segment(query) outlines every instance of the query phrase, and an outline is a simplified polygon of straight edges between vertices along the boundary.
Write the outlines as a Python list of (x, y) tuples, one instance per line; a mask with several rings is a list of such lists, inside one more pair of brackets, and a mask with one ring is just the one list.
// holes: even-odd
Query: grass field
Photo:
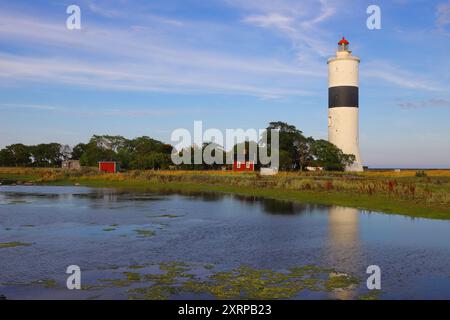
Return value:
[(386, 170), (368, 171), (361, 173), (327, 172), (314, 172), (298, 173), (284, 172), (272, 177), (262, 177), (255, 173), (241, 173), (226, 171), (132, 171), (116, 174), (102, 174), (91, 168), (85, 168), (80, 171), (66, 171), (59, 169), (31, 168), (0, 168), (0, 183), (27, 183), (51, 185), (72, 185), (76, 184), (94, 187), (108, 187), (155, 191), (168, 190), (186, 192), (224, 192), (250, 196), (264, 197), (284, 200), (355, 207), (368, 210), (399, 214), (416, 217), (450, 220), (450, 170), (427, 170), (416, 176), (416, 170), (404, 170), (397, 172)]

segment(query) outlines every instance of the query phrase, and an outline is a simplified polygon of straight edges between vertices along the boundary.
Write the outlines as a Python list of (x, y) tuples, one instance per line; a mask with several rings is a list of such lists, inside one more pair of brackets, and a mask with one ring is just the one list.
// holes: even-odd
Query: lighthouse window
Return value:
[(331, 127), (332, 125), (332, 118), (330, 115), (328, 118), (328, 126)]

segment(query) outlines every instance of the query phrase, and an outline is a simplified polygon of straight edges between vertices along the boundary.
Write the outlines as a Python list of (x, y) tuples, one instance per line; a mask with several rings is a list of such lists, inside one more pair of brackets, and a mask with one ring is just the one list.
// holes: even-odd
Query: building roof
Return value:
[(342, 39), (337, 43), (340, 45), (347, 45), (350, 43), (344, 38), (346, 37), (342, 37)]

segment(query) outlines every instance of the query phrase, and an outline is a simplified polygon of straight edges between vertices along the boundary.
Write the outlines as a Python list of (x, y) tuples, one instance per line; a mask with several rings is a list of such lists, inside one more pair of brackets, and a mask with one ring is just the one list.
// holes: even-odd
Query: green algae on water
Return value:
[(56, 288), (58, 285), (56, 281), (57, 280), (51, 279), (44, 279), (46, 280), (42, 280), (34, 281), (30, 284), (35, 285), (40, 285), (46, 288)]
[(129, 299), (170, 299), (173, 295), (182, 294), (197, 294), (209, 296), (219, 299), (289, 299), (297, 297), (300, 293), (306, 290), (326, 293), (338, 290), (349, 290), (359, 283), (358, 279), (348, 274), (336, 272), (335, 270), (310, 265), (295, 267), (282, 271), (276, 271), (268, 269), (257, 269), (246, 266), (242, 266), (228, 271), (211, 272), (213, 265), (203, 265), (203, 270), (210, 274), (200, 278), (191, 272), (191, 268), (188, 264), (177, 262), (166, 262), (159, 265), (159, 272), (154, 273), (122, 272), (124, 278), (116, 279), (105, 279), (109, 286), (126, 287), (133, 285), (128, 291)]
[(148, 230), (137, 229), (133, 231), (137, 233), (139, 237), (151, 237), (155, 235), (156, 233), (154, 231)]
[(372, 290), (365, 294), (358, 297), (359, 300), (377, 300), (379, 299), (382, 292), (381, 290)]
[(141, 269), (145, 267), (146, 266), (140, 265), (131, 265), (127, 268), (132, 269)]
[(174, 218), (183, 217), (180, 215), (168, 214), (165, 214), (157, 216), (154, 217), (169, 218)]
[(0, 243), (0, 248), (7, 248), (18, 247), (25, 246), (29, 246), (33, 245), (31, 243), (17, 242), (3, 242), (5, 243)]

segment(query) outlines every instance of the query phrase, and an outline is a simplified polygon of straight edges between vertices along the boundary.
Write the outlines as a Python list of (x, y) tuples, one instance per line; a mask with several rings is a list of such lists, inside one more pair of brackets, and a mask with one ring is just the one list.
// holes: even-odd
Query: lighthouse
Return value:
[(359, 148), (359, 80), (359, 65), (360, 59), (352, 54), (349, 48), (349, 42), (343, 37), (338, 43), (336, 56), (328, 59), (328, 102), (328, 135), (329, 141), (338, 147), (346, 154), (353, 154), (356, 158), (355, 162), (346, 168), (346, 171), (363, 171)]

